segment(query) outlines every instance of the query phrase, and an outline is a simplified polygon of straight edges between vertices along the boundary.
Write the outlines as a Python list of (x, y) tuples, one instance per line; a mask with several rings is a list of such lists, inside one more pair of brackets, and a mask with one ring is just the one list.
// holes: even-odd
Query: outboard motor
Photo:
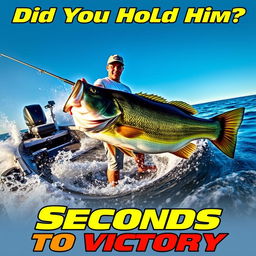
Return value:
[(25, 106), (23, 110), (24, 118), (27, 126), (28, 126), (30, 133), (34, 135), (36, 137), (45, 137), (50, 135), (57, 130), (55, 124), (53, 123), (46, 124), (47, 119), (43, 110), (39, 104), (37, 104), (33, 105)]

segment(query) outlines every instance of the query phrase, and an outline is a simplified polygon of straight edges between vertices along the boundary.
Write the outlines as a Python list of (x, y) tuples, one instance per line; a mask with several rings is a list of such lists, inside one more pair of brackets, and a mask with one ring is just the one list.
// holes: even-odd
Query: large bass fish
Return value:
[(73, 88), (72, 92), (65, 105), (63, 110), (72, 114), (74, 119), (75, 125), (83, 129), (89, 137), (95, 138), (108, 143), (111, 150), (118, 148), (128, 155), (133, 156), (133, 151), (143, 153), (158, 153), (169, 152), (177, 156), (188, 159), (196, 149), (196, 145), (190, 142), (197, 139), (208, 139), (218, 147), (223, 153), (232, 158), (234, 157), (238, 130), (243, 118), (244, 108), (239, 108), (222, 114), (209, 119), (204, 119), (193, 116), (197, 111), (193, 107), (186, 103), (178, 101), (173, 101), (169, 102), (161, 97), (154, 95), (142, 94), (133, 94), (92, 86), (83, 81), (78, 80)]

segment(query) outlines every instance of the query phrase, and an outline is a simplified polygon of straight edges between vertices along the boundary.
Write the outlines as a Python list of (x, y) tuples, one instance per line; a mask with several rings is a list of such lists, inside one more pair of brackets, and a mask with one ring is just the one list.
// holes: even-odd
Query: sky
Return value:
[[(180, 100), (193, 104), (228, 98), (256, 94), (256, 29), (256, 7), (253, 1), (226, 0), (224, 4), (216, 0), (172, 1), (168, 0), (148, 1), (117, 0), (100, 1), (86, 0), (48, 1), (28, 1), (10, 0), (0, 5), (0, 53), (6, 54), (73, 81), (83, 77), (90, 83), (107, 75), (105, 67), (108, 56), (114, 54), (119, 54), (123, 56), (125, 61), (125, 68), (122, 78), (122, 82), (130, 86), (133, 92), (142, 92), (158, 94), (170, 100)], [(38, 103), (44, 106), (48, 101), (53, 99), (65, 102), (70, 86), (56, 79), (7, 59), (0, 57), (0, 115), (6, 115), (10, 121), (15, 120), (20, 129), (25, 128), (22, 111), (24, 106)], [(130, 23), (115, 24), (115, 18), (119, 7), (137, 7), (137, 10), (150, 10), (154, 7), (160, 7), (161, 11), (169, 10), (176, 6), (181, 8), (176, 22), (168, 24), (142, 24)], [(243, 7), (247, 9), (247, 13), (235, 24), (231, 22), (227, 24), (184, 24), (183, 19), (188, 7), (206, 7), (211, 5), (214, 10), (230, 10), (235, 7)], [(82, 24), (76, 21), (71, 24), (65, 24), (65, 16), (62, 7), (81, 7), (85, 10), (111, 10), (111, 15), (108, 24), (98, 24), (94, 23)], [(30, 23), (18, 24), (13, 24), (12, 20), (16, 7), (33, 7), (40, 6), (42, 10), (47, 10), (51, 7), (56, 7), (57, 11), (53, 22), (49, 24)], [(0, 127), (0, 133), (5, 132), (5, 127)]]

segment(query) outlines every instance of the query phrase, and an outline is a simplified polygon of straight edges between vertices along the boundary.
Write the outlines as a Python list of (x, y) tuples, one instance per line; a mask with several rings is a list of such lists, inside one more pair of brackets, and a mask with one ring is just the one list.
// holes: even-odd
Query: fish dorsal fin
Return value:
[(141, 93), (136, 93), (136, 95), (143, 97), (147, 99), (149, 99), (157, 102), (166, 103), (168, 104), (168, 101), (164, 98), (160, 96), (153, 94), (148, 94), (140, 92)]
[(186, 102), (178, 101), (170, 101), (169, 104), (173, 105), (188, 113), (193, 115), (198, 113), (198, 111), (193, 107), (187, 103)]
[(196, 149), (198, 147), (195, 144), (191, 143), (187, 145), (178, 151), (174, 152), (170, 152), (173, 154), (177, 156), (182, 158), (189, 159)]
[(198, 113), (198, 111), (193, 107), (187, 103), (180, 101), (171, 101), (169, 102), (164, 98), (160, 96), (153, 94), (148, 94), (140, 92), (141, 93), (136, 93), (136, 95), (158, 102), (168, 104), (175, 106), (184, 111), (188, 113), (193, 115)]
[(123, 136), (127, 138), (135, 138), (144, 133), (145, 132), (141, 129), (134, 127), (130, 126), (126, 126), (122, 125), (120, 126), (118, 126), (115, 128), (116, 132)]

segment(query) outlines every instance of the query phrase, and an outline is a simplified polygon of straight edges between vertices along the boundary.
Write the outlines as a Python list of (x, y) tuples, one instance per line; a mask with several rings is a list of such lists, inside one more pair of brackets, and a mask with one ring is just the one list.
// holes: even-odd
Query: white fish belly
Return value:
[(115, 146), (117, 147), (121, 147), (133, 150), (133, 151), (143, 153), (149, 153), (153, 154), (154, 153), (175, 152), (179, 150), (188, 144), (191, 140), (183, 141), (182, 142), (178, 144), (168, 143), (160, 143), (148, 141), (137, 138), (114, 137), (104, 134), (100, 133), (96, 133), (86, 132), (87, 136), (100, 140)]

